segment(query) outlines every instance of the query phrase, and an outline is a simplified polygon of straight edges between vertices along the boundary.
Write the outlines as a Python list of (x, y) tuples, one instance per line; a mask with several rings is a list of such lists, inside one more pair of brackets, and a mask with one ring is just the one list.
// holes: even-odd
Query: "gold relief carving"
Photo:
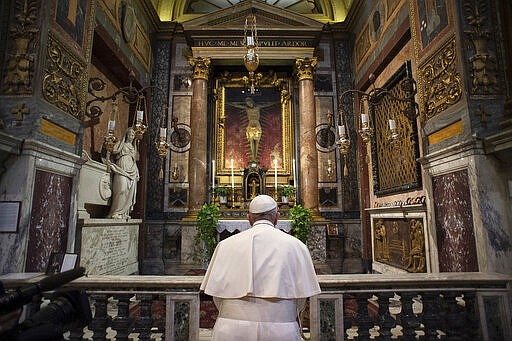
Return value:
[(192, 66), (193, 70), (193, 79), (203, 79), (208, 80), (208, 78), (210, 70), (211, 59), (209, 58), (205, 58), (200, 57), (196, 58), (190, 58), (188, 63)]
[(10, 46), (6, 56), (4, 76), (2, 80), (2, 92), (6, 94), (29, 95), (33, 93), (32, 86), (32, 82), (36, 47), (39, 29), (36, 22), (38, 10), (36, 0), (26, 0), (24, 1), (16, 1), (16, 7), (14, 16), (16, 20), (9, 28), (9, 38)]
[(425, 271), (425, 259), (424, 244), (425, 240), (423, 232), (423, 225), (419, 220), (413, 219), (410, 222), (409, 230), (410, 248), (408, 264), (406, 266), (407, 270), (411, 272), (421, 272)]
[(50, 33), (49, 37), (47, 50), (48, 56), (46, 68), (44, 73), (43, 82), (42, 93), (45, 100), (66, 112), (77, 118), (82, 119), (83, 115), (83, 107), (85, 99), (86, 79), (86, 65), (73, 55), (54, 37)]
[(11, 110), (12, 115), (13, 114), (16, 115), (16, 125), (18, 126), (22, 125), (23, 119), (23, 115), (31, 113), (30, 112), (29, 108), (25, 108), (25, 103), (21, 103), (16, 107)]
[(315, 68), (317, 64), (317, 59), (315, 58), (298, 58), (295, 63), (295, 67), (298, 77), (299, 81), (308, 79), (312, 80), (313, 78), (313, 73)]
[(471, 74), (472, 82), (471, 94), (484, 94), (495, 93), (499, 88), (497, 85), (496, 62), (489, 52), (487, 46), (490, 41), (492, 36), (490, 32), (482, 28), (487, 21), (486, 11), (488, 13), (488, 6), (487, 1), (478, 0), (468, 1), (463, 2), (466, 15), (466, 19), (473, 28), (473, 30), (464, 32), (469, 36), (475, 53), (469, 59), (472, 70)]
[(456, 48), (455, 37), (454, 37), (424, 64), (419, 69), (420, 77), (423, 84), (421, 84), (424, 120), (428, 120), (458, 102), (462, 96), (462, 85), (461, 78), (456, 66)]
[(374, 243), (373, 250), (374, 260), (380, 262), (411, 272), (426, 272), (425, 241), (422, 220), (418, 218), (407, 219), (391, 218), (380, 218), (373, 220), (373, 235)]

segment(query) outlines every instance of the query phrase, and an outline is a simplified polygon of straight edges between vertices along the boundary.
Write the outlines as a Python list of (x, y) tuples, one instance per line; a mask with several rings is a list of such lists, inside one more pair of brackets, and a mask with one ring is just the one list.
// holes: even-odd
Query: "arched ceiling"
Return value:
[[(201, 16), (207, 14), (233, 6), (245, 0), (151, 0), (161, 20), (166, 21), (184, 22)], [(354, 0), (260, 0), (267, 3), (267, 4), (292, 11), (323, 23), (332, 23), (344, 21), (347, 15), (348, 11)]]

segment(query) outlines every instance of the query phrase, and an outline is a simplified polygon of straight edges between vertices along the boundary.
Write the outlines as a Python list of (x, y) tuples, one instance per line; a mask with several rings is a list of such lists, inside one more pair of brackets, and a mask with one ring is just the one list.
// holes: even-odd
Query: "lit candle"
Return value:
[(389, 128), (392, 130), (396, 129), (396, 124), (395, 120), (391, 119), (389, 119)]
[(143, 121), (144, 111), (140, 110), (138, 110), (137, 113), (137, 120), (138, 122), (142, 122)]
[(215, 186), (215, 160), (212, 160), (212, 188), (216, 187)]
[(274, 173), (275, 177), (274, 175), (275, 185), (275, 190), (277, 195), (277, 159), (278, 158), (274, 159), (275, 173), (274, 171), (275, 175)]
[(346, 130), (345, 125), (340, 125), (339, 127), (338, 125), (339, 135), (341, 136), (346, 134)]
[(247, 45), (254, 45), (254, 38), (252, 36), (248, 36), (247, 39)]
[(108, 130), (110, 131), (114, 131), (115, 129), (115, 120), (109, 120), (108, 123)]
[(165, 139), (167, 134), (167, 129), (165, 128), (160, 128), (160, 137)]
[(362, 123), (368, 123), (369, 118), (368, 115), (369, 114), (361, 114), (361, 119)]
[(235, 158), (231, 157), (231, 175), (233, 194), (234, 196), (234, 159)]
[(293, 185), (295, 189), (296, 187), (296, 170), (295, 159), (292, 159), (293, 176)]

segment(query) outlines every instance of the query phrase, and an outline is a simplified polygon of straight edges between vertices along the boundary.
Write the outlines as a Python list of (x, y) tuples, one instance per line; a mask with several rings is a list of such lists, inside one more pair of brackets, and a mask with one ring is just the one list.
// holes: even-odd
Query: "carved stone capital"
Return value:
[(297, 58), (295, 63), (295, 67), (296, 71), (299, 81), (307, 79), (313, 80), (313, 73), (317, 63), (317, 59), (315, 58)]
[(208, 78), (210, 70), (211, 59), (207, 57), (205, 58), (200, 57), (196, 58), (190, 58), (188, 63), (192, 66), (193, 70), (193, 79), (203, 79), (208, 80)]

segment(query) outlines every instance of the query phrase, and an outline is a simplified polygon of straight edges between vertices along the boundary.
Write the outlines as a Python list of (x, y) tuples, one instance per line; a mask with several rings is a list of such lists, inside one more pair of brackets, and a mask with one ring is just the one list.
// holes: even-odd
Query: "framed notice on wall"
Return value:
[(17, 233), (18, 229), (20, 215), (21, 203), (20, 201), (0, 201), (0, 233)]

